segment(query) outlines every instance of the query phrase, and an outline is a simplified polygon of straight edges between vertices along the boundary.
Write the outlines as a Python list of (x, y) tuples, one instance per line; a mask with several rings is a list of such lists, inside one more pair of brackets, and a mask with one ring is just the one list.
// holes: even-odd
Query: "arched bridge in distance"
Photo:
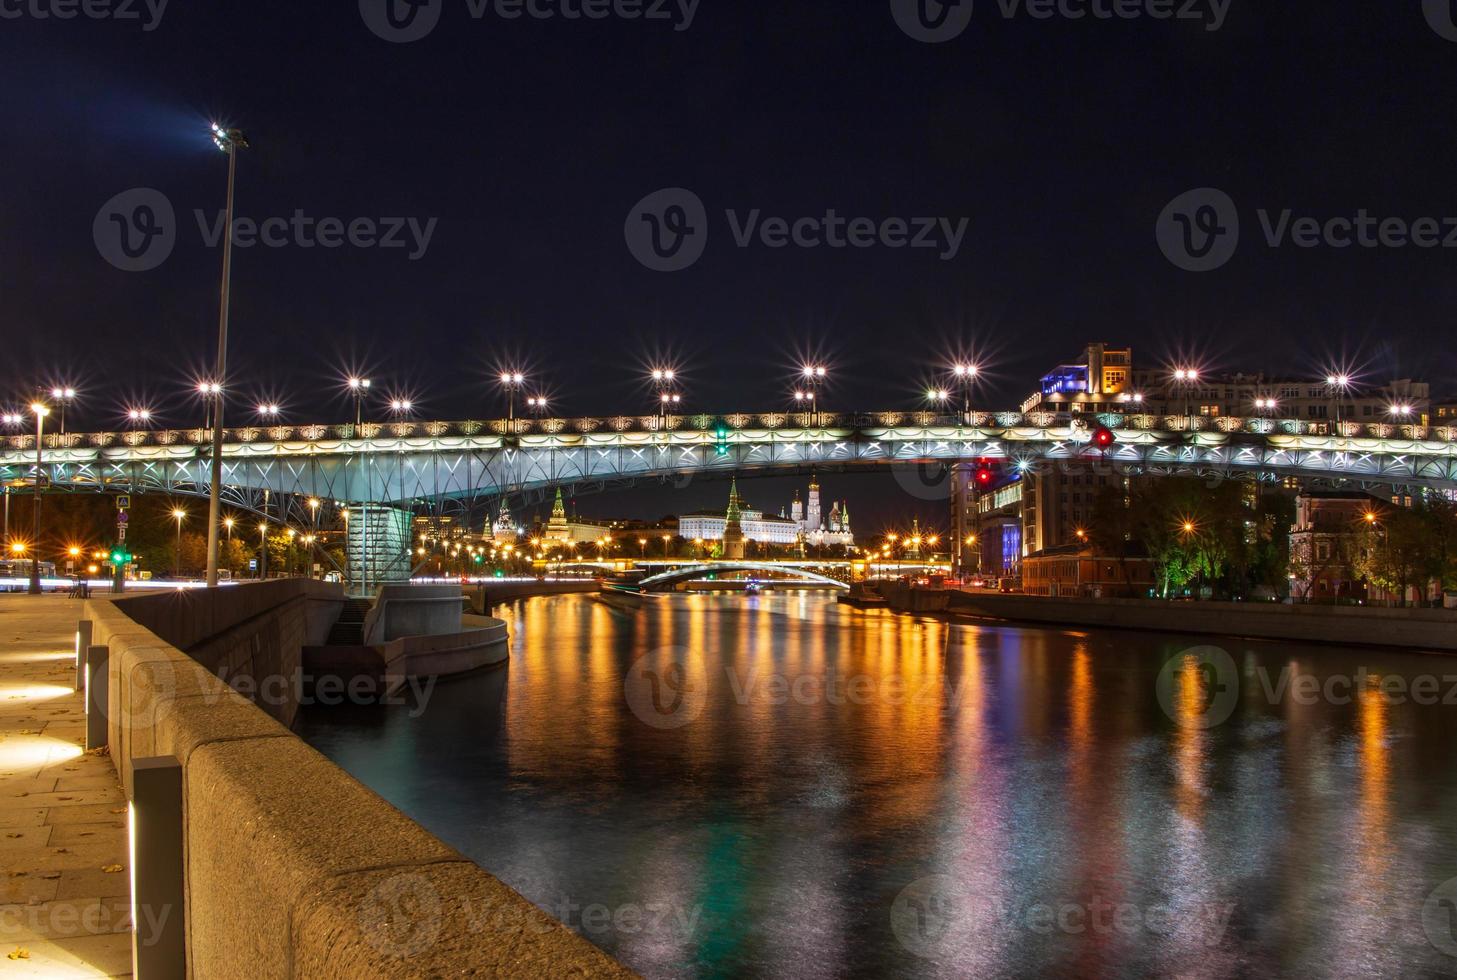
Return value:
[(762, 575), (766, 584), (814, 583), (844, 590), (849, 588), (850, 569), (848, 565), (832, 574), (813, 570), (811, 566), (782, 562), (765, 562), (721, 560), (684, 566), (655, 574), (642, 579), (637, 584), (643, 591), (669, 591), (675, 585), (721, 575), (741, 572)]
[[(911, 411), (859, 414), (732, 414), (724, 416), (633, 417), (241, 427), (226, 430), (223, 451), (224, 494), (229, 506), (307, 521), (307, 499), (464, 513), (482, 500), (567, 486), (588, 490), (649, 479), (680, 482), (737, 474), (798, 472), (811, 469), (904, 468), (913, 480), (916, 467), (981, 460), (1026, 472), (1045, 467), (1111, 467), (1142, 474), (1191, 474), (1209, 478), (1301, 479), (1319, 485), (1388, 491), (1404, 488), (1457, 489), (1457, 428), (1369, 422), (1330, 423), (1263, 418), (995, 412), (948, 416)], [(41, 478), (51, 490), (205, 495), (210, 479), (210, 431), (184, 430), (46, 434), (38, 453), (34, 433), (0, 439), (0, 478), (13, 486)], [(1100, 424), (1112, 431), (1111, 445), (1095, 446), (1091, 435)]]

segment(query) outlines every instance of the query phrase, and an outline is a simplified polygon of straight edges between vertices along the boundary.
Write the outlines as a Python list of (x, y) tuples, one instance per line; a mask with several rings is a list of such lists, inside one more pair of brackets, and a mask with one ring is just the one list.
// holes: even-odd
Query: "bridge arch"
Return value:
[(843, 581), (797, 566), (765, 562), (720, 562), (718, 563), (686, 566), (642, 579), (638, 584), (646, 591), (657, 591), (662, 587), (693, 580), (709, 574), (728, 572), (771, 572), (783, 575), (792, 575), (795, 580), (826, 585), (848, 591), (849, 585)]

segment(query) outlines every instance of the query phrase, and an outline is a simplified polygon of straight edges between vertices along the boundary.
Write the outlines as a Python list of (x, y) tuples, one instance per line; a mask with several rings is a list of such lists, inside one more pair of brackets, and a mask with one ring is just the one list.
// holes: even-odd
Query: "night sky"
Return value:
[[(138, 20), (36, 18), (53, 0), (0, 0), (0, 310), (6, 342), (0, 377), (9, 402), (63, 378), (86, 392), (72, 426), (115, 427), (124, 405), (148, 404), (170, 424), (196, 424), (201, 411), (186, 393), (214, 355), (220, 249), (206, 246), (194, 210), (221, 210), (227, 160), (207, 140), (211, 120), (245, 128), (254, 146), (239, 158), (238, 215), (436, 220), (427, 249), (262, 247), (236, 251), (231, 372), (240, 407), (274, 397), (294, 420), (342, 420), (348, 412), (339, 381), (351, 367), (441, 418), (502, 413), (492, 377), (508, 364), (530, 374), (562, 415), (651, 411), (644, 370), (657, 360), (681, 368), (692, 412), (784, 408), (797, 364), (810, 355), (832, 367), (826, 408), (909, 408), (953, 355), (976, 356), (990, 374), (980, 400), (1008, 407), (1027, 393), (1037, 373), (1094, 339), (1131, 343), (1142, 362), (1196, 357), (1205, 366), (1322, 374), (1335, 360), (1374, 380), (1416, 374), (1447, 390), (1457, 250), (1267, 246), (1256, 209), (1319, 217), (1457, 217), (1449, 98), (1457, 88), (1457, 44), (1445, 4), (1232, 0), (1219, 30), (1210, 30), (1209, 0), (1193, 5), (1203, 20), (1005, 18), (994, 0), (977, 0), (967, 30), (943, 44), (918, 43), (899, 28), (889, 3), (700, 1), (688, 30), (675, 3), (669, 20), (474, 19), (467, 0), (436, 0), (440, 21), (421, 41), (393, 44), (372, 33), (357, 3), (171, 2), (158, 23), (138, 0)], [(767, 216), (967, 219), (961, 250), (947, 262), (936, 249), (737, 248), (726, 210)], [(1154, 224), (1172, 199), (1201, 186), (1222, 189), (1238, 204), (1242, 240), (1228, 265), (1202, 275), (1175, 267), (1159, 249)], [(629, 252), (623, 229), (640, 198), (671, 186), (693, 190), (707, 207), (707, 249), (686, 271), (651, 272)], [(122, 272), (102, 257), (92, 227), (109, 198), (142, 186), (161, 191), (176, 211), (176, 249), (151, 272)]]

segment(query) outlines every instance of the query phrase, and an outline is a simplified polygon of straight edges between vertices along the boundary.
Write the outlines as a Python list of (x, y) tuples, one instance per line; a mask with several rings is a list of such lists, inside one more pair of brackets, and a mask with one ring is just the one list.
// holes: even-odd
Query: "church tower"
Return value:
[(736, 477), (731, 481), (731, 488), (723, 540), (723, 558), (731, 560), (740, 560), (744, 559), (745, 539), (741, 519), (741, 503), (737, 492)]
[(812, 534), (822, 530), (822, 517), (821, 512), (820, 489), (816, 474), (812, 478), (808, 494), (808, 501), (805, 516), (806, 530)]
[(558, 486), (556, 493), (552, 511), (548, 524), (546, 536), (548, 540), (567, 540), (570, 535), (562, 491)]

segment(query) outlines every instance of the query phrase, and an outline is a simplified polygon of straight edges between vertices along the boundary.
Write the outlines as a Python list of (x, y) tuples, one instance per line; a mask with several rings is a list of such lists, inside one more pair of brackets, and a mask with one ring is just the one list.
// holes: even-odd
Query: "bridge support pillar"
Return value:
[(349, 584), (352, 592), (371, 592), (382, 583), (408, 581), (412, 570), (411, 549), (413, 534), (413, 515), (411, 511), (385, 505), (365, 504), (350, 506), (347, 532)]

